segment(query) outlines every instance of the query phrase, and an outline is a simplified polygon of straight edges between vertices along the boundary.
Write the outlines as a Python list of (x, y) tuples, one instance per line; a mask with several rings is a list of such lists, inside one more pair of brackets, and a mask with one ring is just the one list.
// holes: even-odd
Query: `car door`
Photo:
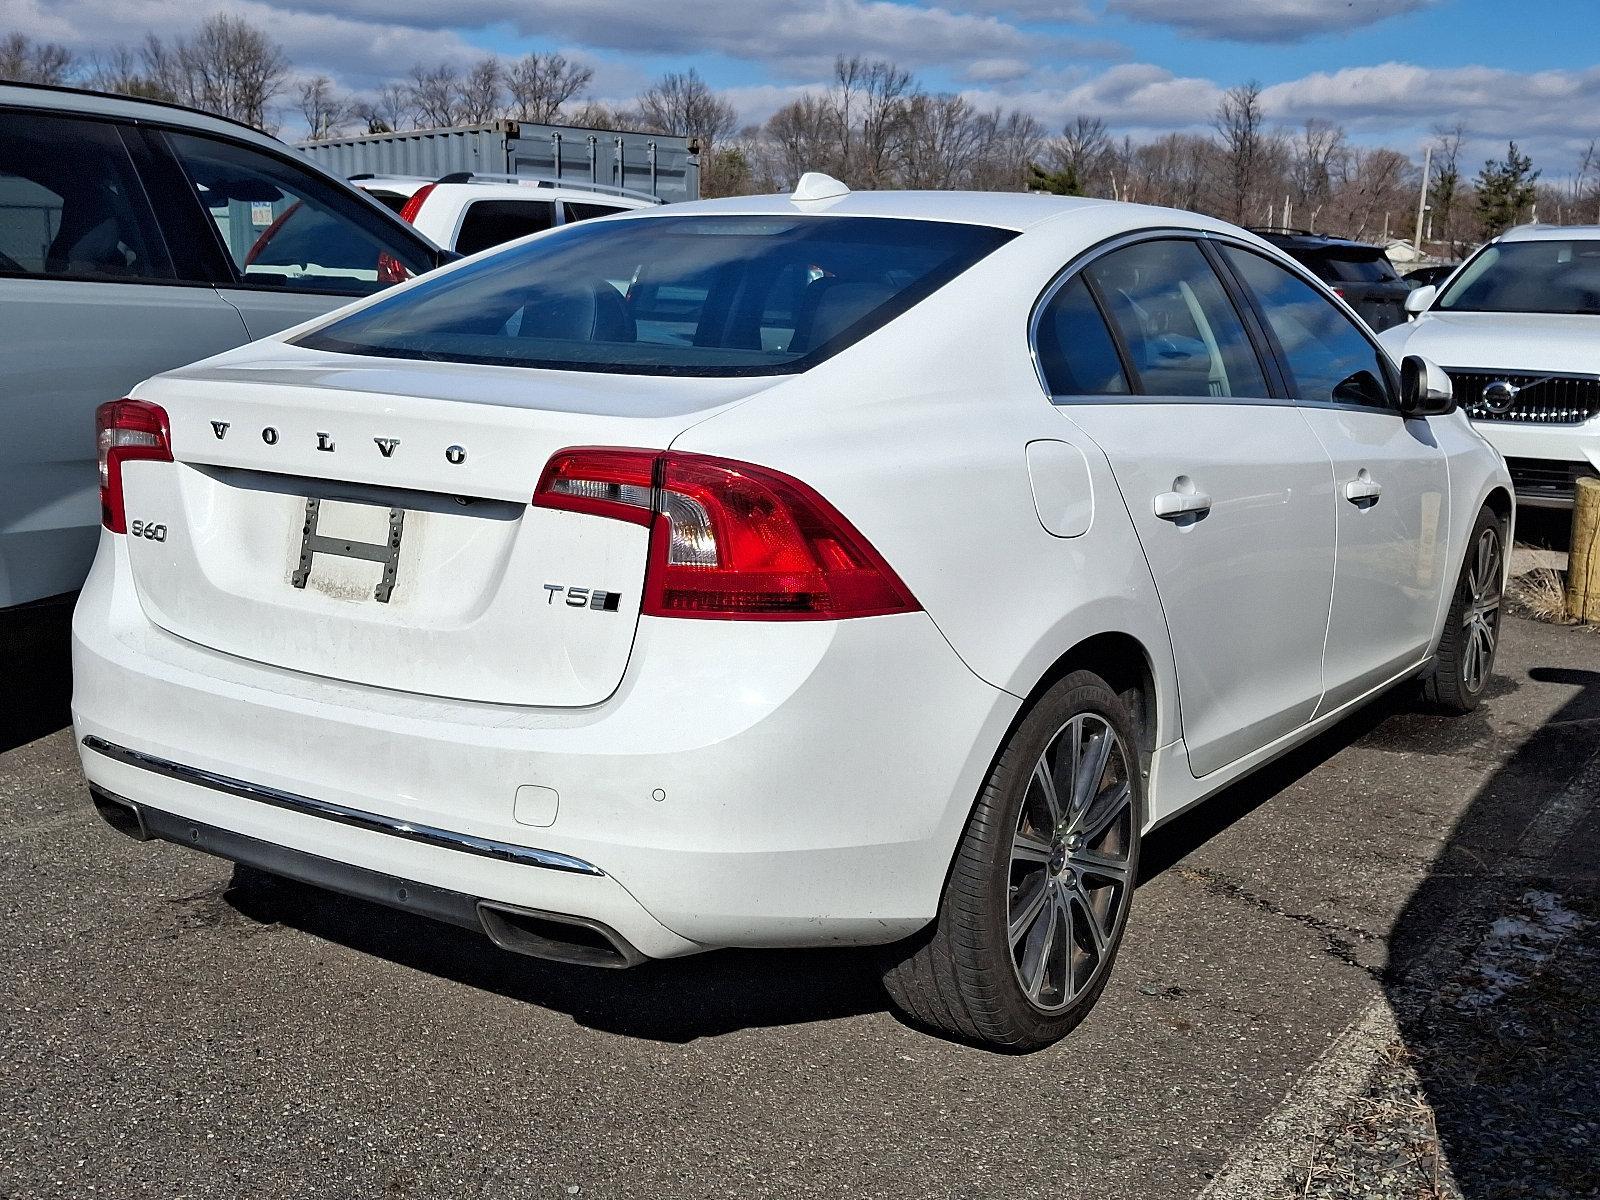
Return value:
[(1445, 456), (1426, 418), (1402, 419), (1392, 366), (1370, 335), (1313, 286), (1283, 266), (1254, 251), (1227, 244), (1221, 253), (1257, 303), (1304, 415), (1334, 463), (1334, 479), (1327, 503), (1336, 515), (1337, 537), (1334, 589), (1324, 666), (1326, 693), (1319, 711), (1330, 711), (1362, 695), (1421, 661), (1433, 636), (1441, 589), (1450, 574), (1443, 552), (1448, 543), (1448, 474)]
[(206, 282), (189, 273), (183, 247), (170, 247), (161, 235), (141, 179), (144, 148), (131, 125), (21, 108), (0, 111), (0, 377), (0, 409), (7, 435), (0, 439), (0, 609), (78, 589), (94, 555), (100, 521), (93, 414), (100, 403), (123, 396), (142, 379), (244, 342), (247, 334), (239, 316)]
[(182, 220), (211, 247), (222, 277), (218, 290), (240, 311), (253, 339), (263, 337), (433, 268), (435, 254), (417, 234), (355, 195), (298, 163), (241, 143), (189, 131), (165, 130), (160, 137), (187, 190), (187, 204), (168, 218)]
[(1238, 305), (1195, 240), (1160, 237), (1110, 249), (1068, 279), (1042, 309), (1035, 341), (1042, 371), (1063, 412), (1106, 453), (1162, 600), (1176, 662), (1183, 733), (1193, 774), (1207, 775), (1302, 727), (1314, 713), (1322, 692), (1322, 653), (1332, 586), (1334, 515), (1326, 503), (1332, 466), (1301, 411), (1273, 387)]

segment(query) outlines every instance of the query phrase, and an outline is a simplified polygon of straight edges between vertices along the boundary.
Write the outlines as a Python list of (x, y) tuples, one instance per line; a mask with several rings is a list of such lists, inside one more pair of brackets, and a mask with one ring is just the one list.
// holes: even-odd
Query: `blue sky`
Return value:
[(915, 72), (926, 87), (961, 92), (980, 105), (1024, 108), (1054, 127), (1080, 113), (1102, 117), (1116, 131), (1142, 137), (1174, 130), (1205, 130), (1221, 90), (1252, 77), (1265, 83), (1268, 114), (1284, 126), (1321, 116), (1345, 124), (1354, 140), (1416, 152), (1437, 124), (1466, 124), (1469, 166), (1511, 136), (1529, 148), (1550, 177), (1567, 174), (1600, 127), (1600, 0), (1156, 0), (528, 0), (151, 0), (8, 0), (1, 24), (90, 53), (150, 32), (182, 34), (209, 11), (228, 10), (267, 27), (304, 73), (327, 73), (352, 94), (368, 91), (415, 63), (556, 48), (595, 67), (593, 98), (624, 102), (661, 71), (694, 67), (731, 97), (746, 121), (758, 121), (805, 88), (821, 86), (835, 54), (889, 57)]

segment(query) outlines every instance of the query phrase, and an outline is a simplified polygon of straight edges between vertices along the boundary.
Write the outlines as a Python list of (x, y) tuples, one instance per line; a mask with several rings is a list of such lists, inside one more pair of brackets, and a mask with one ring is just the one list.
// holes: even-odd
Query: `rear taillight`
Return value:
[(413, 224), (424, 202), (437, 185), (429, 183), (424, 185), (411, 195), (401, 209), (399, 214), (402, 219)]
[(650, 526), (651, 536), (642, 610), (646, 615), (722, 619), (806, 620), (837, 619), (917, 611), (920, 607), (894, 571), (856, 529), (812, 488), (784, 474), (747, 463), (696, 454), (588, 446), (560, 451), (547, 464), (532, 502), (536, 506), (588, 513)]
[(170, 445), (168, 416), (160, 406), (133, 399), (120, 399), (100, 405), (96, 413), (96, 432), (101, 490), (102, 524), (113, 533), (126, 533), (126, 514), (123, 495), (122, 466), (129, 460), (173, 461)]

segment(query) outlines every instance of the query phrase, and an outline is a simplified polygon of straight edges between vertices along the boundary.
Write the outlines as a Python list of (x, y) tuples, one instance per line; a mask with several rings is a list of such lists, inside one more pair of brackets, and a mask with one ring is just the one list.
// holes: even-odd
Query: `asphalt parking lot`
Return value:
[(727, 953), (624, 972), (582, 971), (509, 956), (470, 934), (254, 875), (168, 845), (140, 846), (102, 825), (88, 804), (65, 719), (58, 626), (30, 635), (10, 679), (0, 734), (0, 978), (0, 1196), (147, 1197), (979, 1196), (1592, 1195), (1600, 1185), (1600, 1075), (1593, 1049), (1600, 942), (1600, 635), (1508, 619), (1496, 688), (1481, 713), (1452, 722), (1389, 700), (1154, 836), (1119, 969), (1095, 1013), (1059, 1047), (1007, 1058), (934, 1039), (888, 1012), (867, 953)]

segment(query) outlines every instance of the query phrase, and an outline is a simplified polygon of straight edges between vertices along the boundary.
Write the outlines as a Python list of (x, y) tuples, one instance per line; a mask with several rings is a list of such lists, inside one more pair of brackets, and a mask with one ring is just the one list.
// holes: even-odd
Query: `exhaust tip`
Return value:
[(90, 793), (92, 801), (103, 820), (114, 829), (138, 841), (149, 841), (151, 837), (138, 806), (130, 801), (91, 784)]
[(484, 932), (498, 946), (509, 951), (543, 959), (577, 965), (617, 969), (631, 967), (643, 961), (646, 957), (608, 926), (590, 919), (523, 908), (494, 901), (479, 900), (477, 910)]

